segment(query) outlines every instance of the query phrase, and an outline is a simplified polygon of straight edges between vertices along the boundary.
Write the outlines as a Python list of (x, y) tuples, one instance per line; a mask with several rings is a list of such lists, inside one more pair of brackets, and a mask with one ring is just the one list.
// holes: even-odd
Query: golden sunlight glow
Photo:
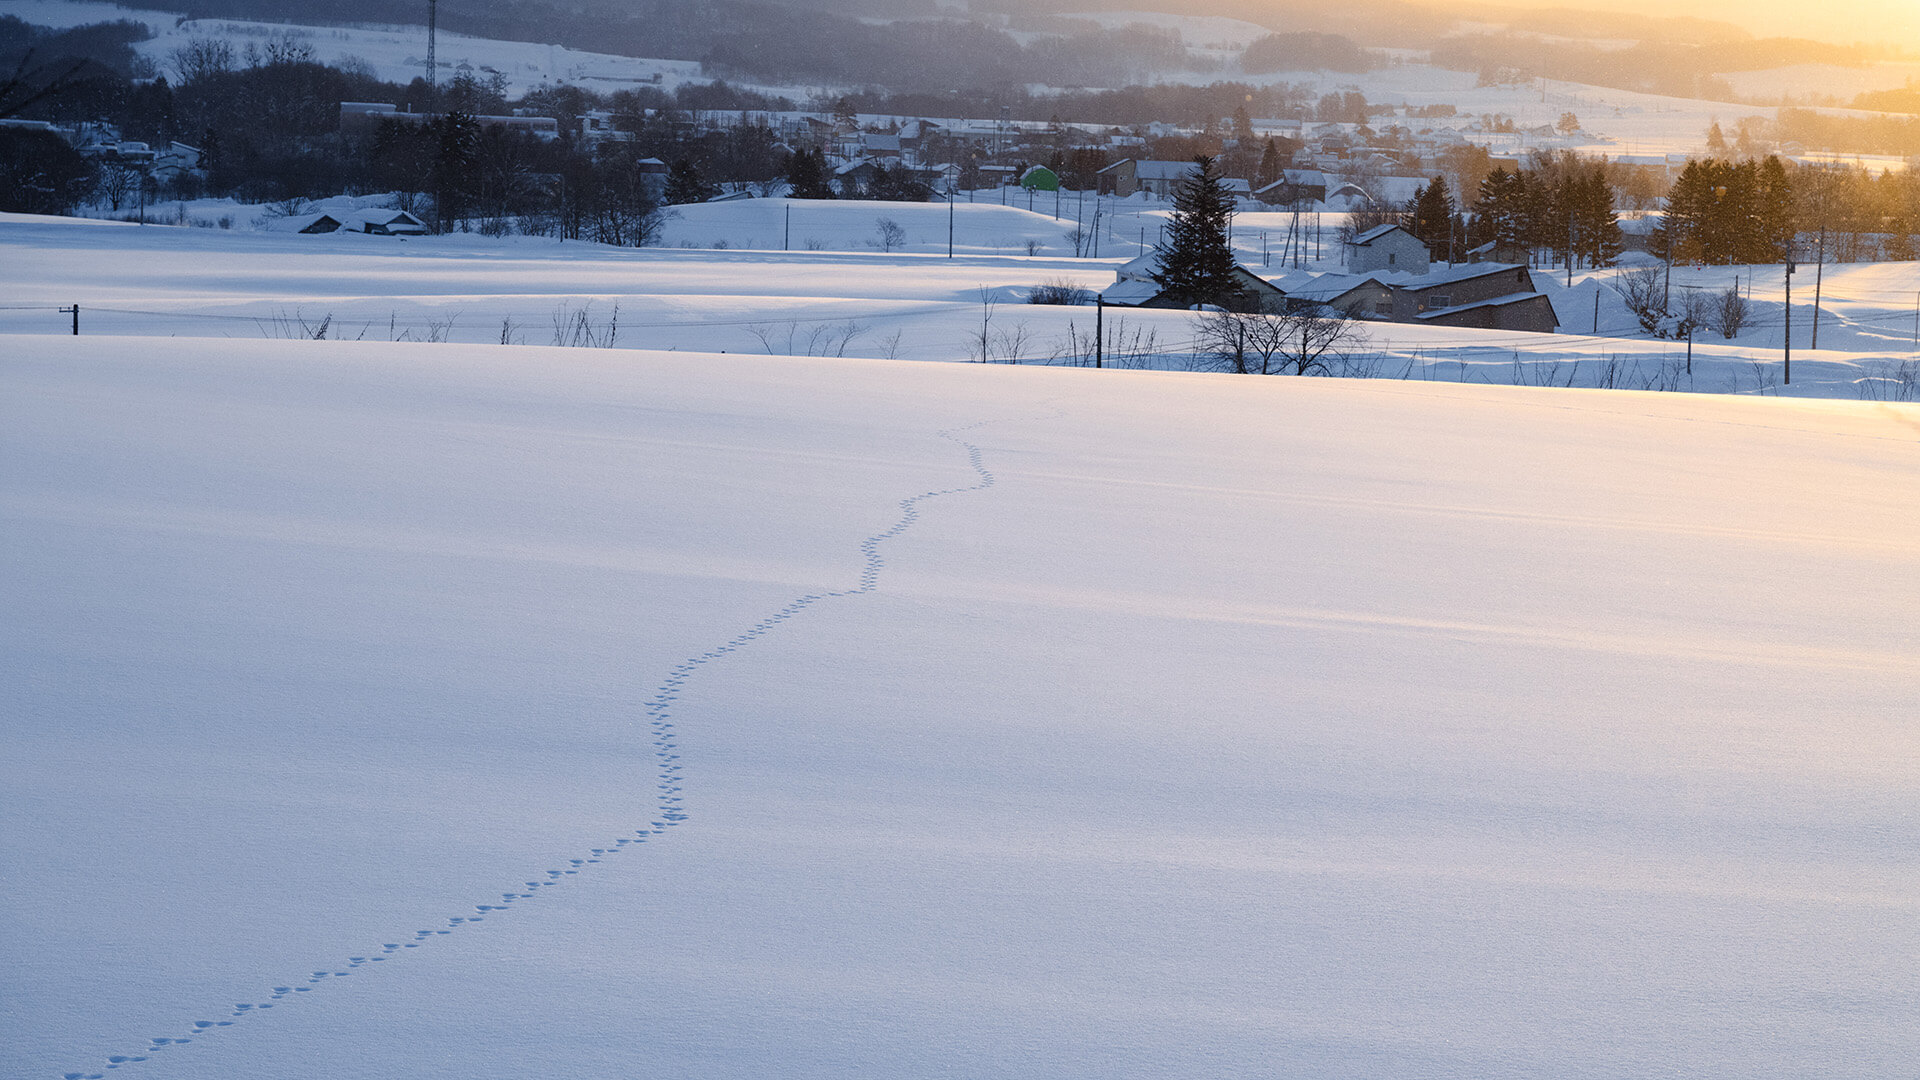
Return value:
[(1501, 6), (1527, 8), (1575, 8), (1674, 16), (1690, 16), (1732, 23), (1761, 36), (1798, 37), (1845, 43), (1860, 42), (1891, 45), (1920, 54), (1920, 0), (1584, 0), (1494, 0)]

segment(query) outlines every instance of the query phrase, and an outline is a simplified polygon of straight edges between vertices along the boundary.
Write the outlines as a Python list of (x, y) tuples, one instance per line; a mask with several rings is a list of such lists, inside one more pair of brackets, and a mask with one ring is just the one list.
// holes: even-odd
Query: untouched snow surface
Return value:
[(0, 943), (0, 1075), (26, 1077), (1005, 1076), (1888, 1077), (1919, 1060), (1920, 850), (1915, 844), (1920, 409), (1906, 405), (587, 349), (15, 334), (0, 338)]

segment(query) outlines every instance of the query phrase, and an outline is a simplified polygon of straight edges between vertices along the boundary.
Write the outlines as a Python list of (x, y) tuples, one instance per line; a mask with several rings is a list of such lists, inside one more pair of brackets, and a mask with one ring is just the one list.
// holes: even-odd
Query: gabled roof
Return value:
[(404, 210), (388, 208), (373, 208), (352, 211), (341, 218), (343, 223), (350, 227), (370, 223), (388, 226), (399, 224), (417, 227), (424, 229), (425, 225), (418, 217)]
[(1416, 292), (1499, 274), (1526, 269), (1518, 264), (1484, 263), (1459, 264), (1452, 267), (1435, 270), (1427, 274), (1412, 277), (1407, 283), (1397, 286), (1405, 291)]
[(1291, 275), (1274, 284), (1291, 298), (1329, 303), (1369, 284), (1389, 289), (1395, 288), (1399, 282), (1410, 276), (1398, 271), (1351, 274), (1332, 272), (1315, 275), (1302, 272)]
[(343, 225), (338, 216), (329, 213), (321, 212), (287, 217), (271, 221), (267, 225), (269, 231), (301, 233), (326, 233), (336, 231)]
[(1158, 251), (1149, 250), (1121, 265), (1116, 271), (1117, 281), (1149, 279), (1160, 270)]
[(1410, 238), (1416, 239), (1413, 235), (1398, 224), (1387, 224), (1374, 227), (1356, 236), (1347, 243), (1353, 246), (1365, 246), (1397, 230), (1404, 233)]
[(1318, 170), (1292, 169), (1284, 169), (1281, 173), (1281, 178), (1259, 189), (1257, 193), (1264, 193), (1280, 187), (1325, 187), (1328, 182), (1324, 173)]
[(1123, 306), (1136, 306), (1151, 300), (1163, 291), (1159, 283), (1149, 280), (1123, 280), (1109, 286), (1100, 293), (1100, 297), (1105, 303)]

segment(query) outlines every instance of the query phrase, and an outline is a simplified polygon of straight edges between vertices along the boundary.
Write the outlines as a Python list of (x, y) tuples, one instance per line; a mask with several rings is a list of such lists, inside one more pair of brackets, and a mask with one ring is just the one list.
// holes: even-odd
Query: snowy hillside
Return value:
[(264, 340), (8, 335), (0, 352), (0, 830), (5, 1003), (0, 1075), (54, 1077), (990, 1076), (1009, 1077), (1889, 1077), (1920, 1056), (1912, 975), (1920, 868), (1903, 833), (1920, 781), (1912, 731), (1920, 607), (1915, 406), (642, 351)]
[[(1583, 130), (1571, 138), (1473, 135), (1498, 153), (1523, 153), (1539, 146), (1613, 156), (1703, 153), (1707, 128), (1716, 121), (1729, 125), (1741, 117), (1771, 115), (1771, 107), (1696, 100), (1559, 81), (1480, 86), (1474, 73), (1439, 69), (1404, 51), (1392, 66), (1363, 74), (1302, 70), (1248, 74), (1237, 69), (1236, 52), (1266, 32), (1253, 24), (1231, 19), (1133, 11), (1075, 16), (1112, 28), (1138, 22), (1178, 32), (1189, 49), (1218, 63), (1215, 70), (1169, 69), (1152, 73), (1152, 81), (1204, 84), (1228, 78), (1263, 85), (1287, 83), (1308, 86), (1314, 94), (1359, 89), (1371, 102), (1407, 105), (1453, 104), (1460, 110), (1457, 119), (1418, 121), (1420, 125), (1460, 126), (1486, 115), (1505, 115), (1521, 128), (1551, 126), (1568, 111), (1577, 114)], [(224, 19), (190, 20), (160, 11), (125, 9), (89, 0), (5, 0), (0, 9), (41, 25), (63, 26), (132, 18), (149, 26), (157, 36), (136, 48), (165, 72), (175, 51), (192, 38), (229, 39), (238, 53), (275, 35), (292, 33), (324, 63), (359, 63), (380, 78), (404, 84), (424, 72), (424, 26), (354, 27), (295, 26)], [(664, 89), (712, 80), (695, 61), (622, 57), (525, 42), (496, 41), (443, 32), (438, 35), (437, 58), (444, 75), (465, 66), (480, 78), (502, 77), (511, 96), (547, 84), (571, 83), (603, 93), (656, 82)], [(1857, 68), (1801, 67), (1739, 73), (1734, 81), (1741, 91), (1771, 101), (1783, 94), (1852, 96), (1865, 90), (1900, 88), (1920, 71), (1913, 63), (1882, 62)], [(816, 93), (850, 87), (780, 86), (733, 80), (741, 86), (804, 100)], [(1902, 158), (1866, 156), (1859, 159), (1871, 168), (1906, 168)], [(1873, 116), (1851, 110), (1821, 110), (1836, 114)]]
[[(316, 60), (335, 66), (362, 65), (379, 79), (404, 84), (425, 74), (426, 36), (424, 25), (372, 26), (303, 26), (230, 19), (187, 19), (167, 12), (120, 8), (109, 4), (63, 0), (6, 0), (0, 9), (41, 25), (63, 26), (127, 19), (143, 22), (157, 35), (136, 48), (164, 73), (170, 73), (173, 53), (193, 39), (214, 38), (231, 41), (237, 54), (243, 56), (249, 42), (258, 47), (271, 38), (291, 33), (299, 43), (311, 47)], [(437, 34), (436, 59), (443, 78), (464, 67), (483, 82), (498, 74), (512, 96), (546, 85), (566, 83), (605, 93), (644, 83), (658, 85), (669, 92), (685, 82), (709, 83), (696, 61), (636, 58), (587, 52), (546, 44), (492, 40), (442, 31)]]

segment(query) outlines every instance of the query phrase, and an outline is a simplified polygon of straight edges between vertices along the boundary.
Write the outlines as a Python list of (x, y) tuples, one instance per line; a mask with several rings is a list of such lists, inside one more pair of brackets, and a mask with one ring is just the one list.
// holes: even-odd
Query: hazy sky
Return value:
[(1504, 0), (1504, 6), (1581, 8), (1674, 15), (1692, 15), (1734, 23), (1762, 36), (1791, 36), (1843, 42), (1878, 41), (1893, 43), (1913, 52), (1920, 52), (1920, 0), (1586, 0)]

